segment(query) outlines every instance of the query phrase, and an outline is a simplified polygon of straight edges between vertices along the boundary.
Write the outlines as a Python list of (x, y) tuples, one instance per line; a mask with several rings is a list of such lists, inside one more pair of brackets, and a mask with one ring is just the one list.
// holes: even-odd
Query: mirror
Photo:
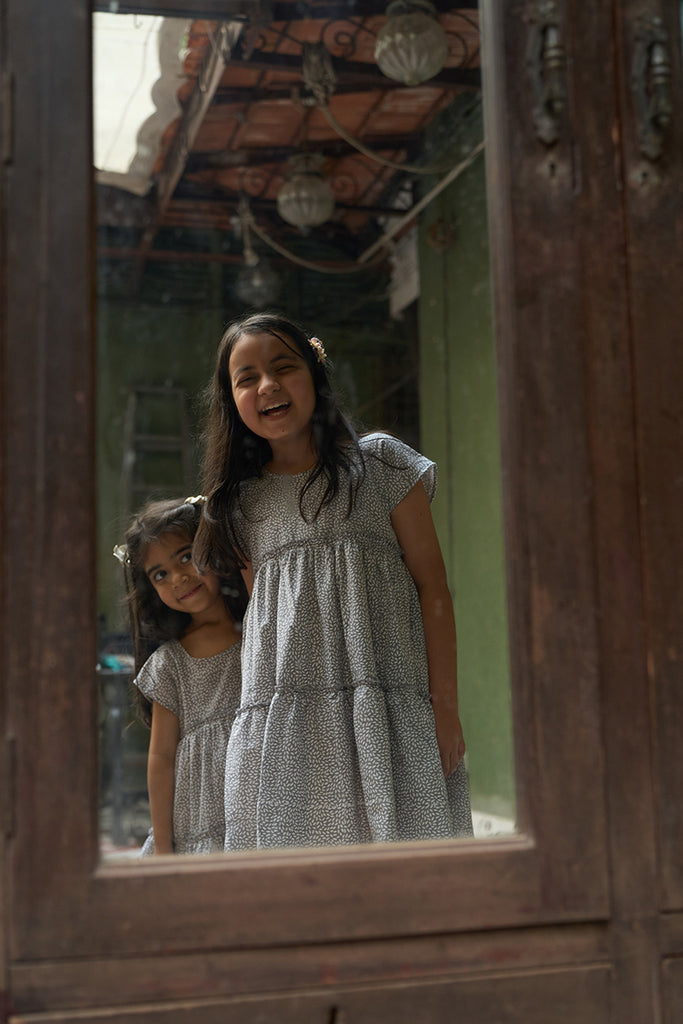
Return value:
[(202, 391), (212, 376), (218, 343), (227, 323), (251, 309), (276, 307), (322, 338), (335, 367), (335, 384), (359, 430), (388, 430), (438, 464), (439, 483), (432, 509), (454, 599), (457, 626), (459, 691), (476, 837), (513, 832), (515, 812), (499, 443), (487, 224), (479, 26), (476, 2), (413, 5), (433, 25), (440, 25), (444, 52), (432, 40), (416, 58), (417, 69), (406, 73), (398, 44), (379, 35), (406, 5), (350, 4), (343, 20), (332, 3), (274, 5), (278, 22), (250, 22), (239, 4), (224, 3), (221, 22), (198, 0), (187, 0), (182, 18), (163, 18), (158, 4), (95, 3), (93, 13), (95, 169), (97, 208), (98, 553), (100, 809), (102, 855), (137, 857), (149, 825), (146, 774), (148, 732), (131, 714), (130, 693), (133, 659), (120, 570), (111, 549), (122, 540), (129, 517), (147, 498), (198, 494), (203, 418)]

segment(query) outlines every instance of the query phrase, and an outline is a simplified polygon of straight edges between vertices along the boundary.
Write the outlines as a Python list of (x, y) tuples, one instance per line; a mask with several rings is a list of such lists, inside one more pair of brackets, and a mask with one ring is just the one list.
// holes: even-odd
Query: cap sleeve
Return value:
[(437, 465), (398, 439), (386, 434), (377, 433), (361, 438), (360, 442), (363, 453), (366, 457), (367, 469), (377, 481), (389, 510), (393, 510), (419, 480), (423, 482), (430, 503), (435, 496), (437, 481)]
[(163, 644), (147, 660), (133, 682), (143, 694), (147, 698), (160, 704), (178, 716), (180, 709), (177, 681), (177, 669), (169, 644)]

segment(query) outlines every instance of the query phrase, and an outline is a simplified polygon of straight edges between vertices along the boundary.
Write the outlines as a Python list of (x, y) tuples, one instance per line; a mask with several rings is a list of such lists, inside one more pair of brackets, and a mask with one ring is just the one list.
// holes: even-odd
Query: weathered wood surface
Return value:
[[(12, 745), (7, 736), (7, 726), (4, 688), (0, 686), (0, 821), (2, 825), (0, 836), (0, 1020), (3, 1019), (9, 999), (9, 984), (8, 973), (9, 951), (6, 943), (8, 916), (6, 897), (7, 864), (6, 853), (6, 836), (12, 831), (13, 805), (13, 792)], [(4, 408), (6, 401), (7, 379), (6, 372), (7, 332), (4, 311), (7, 307), (7, 296), (6, 201), (5, 175), (12, 159), (11, 149), (13, 141), (12, 125), (5, 116), (0, 124), (0, 214), (0, 408)], [(0, 4), (0, 80), (2, 91), (1, 104), (6, 104), (11, 85), (6, 49), (2, 44), (5, 34), (5, 11)], [(0, 496), (7, 495), (7, 467), (4, 439), (0, 447)], [(4, 499), (0, 504), (0, 538), (6, 534), (6, 505)], [(0, 668), (0, 680), (4, 675), (4, 646), (0, 640), (2, 664)], [(3, 585), (0, 609), (3, 605), (5, 589)]]
[(611, 939), (606, 925), (577, 924), (558, 927), (535, 928), (348, 943), (285, 947), (274, 949), (83, 960), (61, 960), (16, 965), (11, 975), (12, 1000), (15, 1013), (43, 1005), (58, 1010), (108, 1005), (117, 1006), (159, 999), (187, 999), (199, 993), (206, 998), (318, 989), (323, 991), (340, 986), (428, 980), (444, 976), (453, 977), (485, 972), (516, 971), (608, 963)]
[(683, 428), (683, 346), (680, 339), (683, 316), (683, 164), (682, 83), (679, 5), (662, 2), (647, 7), (648, 14), (660, 16), (667, 35), (673, 75), (670, 92), (673, 108), (669, 126), (662, 133), (662, 152), (658, 160), (648, 160), (639, 149), (634, 105), (628, 79), (642, 7), (634, 0), (621, 0), (624, 130), (624, 190), (630, 285), (629, 304), (633, 335), (634, 400), (637, 432), (643, 571), (647, 649), (646, 664), (655, 715), (653, 738), (659, 790), (656, 795), (661, 851), (662, 910), (683, 910), (683, 760), (680, 749), (683, 732)]
[[(574, 290), (579, 254), (572, 219), (572, 188), (565, 178), (538, 181), (538, 154), (528, 135), (514, 54), (524, 52), (523, 23), (506, 14), (507, 52), (500, 48), (498, 89), (517, 121), (494, 149), (497, 166), (511, 165), (513, 219), (500, 225), (503, 245), (522, 256), (511, 264), (508, 344), (501, 375), (509, 458), (506, 477), (512, 520), (512, 604), (518, 611), (511, 641), (515, 652), (520, 785), (525, 820), (535, 840), (421, 848), (237, 858), (166, 868), (156, 864), (94, 874), (97, 857), (94, 729), (95, 691), (88, 685), (94, 666), (93, 580), (92, 360), (88, 65), (88, 4), (74, 0), (47, 14), (36, 0), (11, 6), (10, 30), (18, 61), (32, 70), (16, 84), (20, 126), (16, 162), (24, 171), (10, 182), (11, 230), (15, 241), (10, 310), (13, 398), (8, 412), (16, 444), (8, 482), (16, 500), (8, 522), (10, 570), (21, 598), (8, 609), (9, 634), (16, 638), (7, 681), (13, 722), (19, 735), (18, 822), (13, 854), (14, 886), (13, 955), (18, 959), (112, 955), (361, 938), (546, 922), (604, 915), (607, 907), (603, 792), (596, 783), (601, 766), (591, 524), (586, 503), (575, 501), (588, 487), (581, 352), (576, 342), (581, 310)], [(566, 268), (561, 275), (547, 260), (548, 252)], [(566, 316), (558, 322), (553, 311), (564, 302)], [(502, 130), (508, 115), (501, 105), (497, 114)], [(550, 241), (544, 229), (551, 218), (556, 226)], [(26, 533), (36, 539), (26, 556)]]
[[(571, 61), (569, 102), (559, 143), (547, 153), (533, 136), (524, 59), (528, 22), (516, 6), (482, 2), (487, 44), (488, 134), (509, 557), (511, 642), (520, 806), (528, 837), (498, 842), (227, 858), (98, 869), (95, 752), (93, 361), (88, 3), (9, 0), (2, 6), (15, 69), (15, 153), (4, 179), (8, 257), (4, 280), (3, 418), (11, 440), (3, 470), (3, 560), (10, 585), (2, 604), (8, 728), (17, 736), (17, 819), (9, 850), (13, 916), (8, 928), (16, 1022), (87, 1020), (233, 1021), (329, 1019), (334, 1004), (353, 1021), (445, 1020), (515, 1022), (574, 1021), (648, 1024), (658, 1019), (660, 967), (665, 1024), (682, 1017), (683, 797), (681, 651), (681, 378), (683, 155), (680, 119), (675, 117), (660, 162), (650, 167), (637, 153), (628, 88), (635, 0), (621, 0), (613, 36), (611, 3), (560, 3)], [(662, 6), (673, 39), (677, 29), (674, 5)], [(680, 46), (671, 51), (680, 96)]]
[(481, 10), (484, 51), (487, 156), (500, 392), (512, 671), (522, 823), (527, 814), (539, 847), (544, 897), (559, 910), (572, 905), (579, 890), (593, 907), (607, 907), (604, 792), (598, 783), (603, 773), (600, 733), (599, 650), (595, 600), (594, 529), (591, 514), (583, 340), (586, 329), (582, 274), (585, 239), (581, 234), (575, 160), (583, 125), (563, 115), (559, 142), (549, 151), (535, 136), (532, 117), (533, 101), (523, 62), (531, 22), (516, 7), (484, 3)]
[(662, 1024), (678, 1024), (683, 1018), (683, 958), (665, 959), (662, 964), (662, 993), (663, 1011)]
[(339, 989), (326, 993), (304, 991), (287, 996), (228, 1000), (194, 999), (172, 1003), (140, 1004), (134, 1007), (90, 1012), (86, 1010), (11, 1016), (9, 1024), (92, 1024), (104, 1021), (129, 1024), (143, 1020), (155, 1024), (235, 1024), (326, 1024), (330, 1022), (349, 1024), (375, 1024), (379, 1021), (390, 1021), (394, 1024), (450, 1024), (454, 1019), (463, 1024), (546, 1024), (551, 1019), (554, 1024), (604, 1024), (609, 1015), (609, 969), (603, 965), (591, 968), (555, 970), (541, 973), (506, 974), (415, 984)]
[(96, 854), (96, 736), (94, 669), (96, 661), (93, 565), (94, 531), (94, 396), (91, 256), (90, 21), (86, 4), (49, 5), (22, 1), (4, 3), (7, 39), (14, 73), (14, 156), (6, 180), (8, 246), (5, 368), (7, 389), (3, 415), (9, 441), (5, 494), (4, 573), (11, 584), (12, 600), (4, 603), (5, 683), (9, 728), (17, 738), (16, 829), (11, 848), (12, 894), (11, 951), (19, 955), (27, 922), (41, 920), (46, 908), (73, 898), (75, 865), (92, 870)]
[[(621, 82), (628, 87), (622, 40), (611, 32), (610, 13), (603, 5), (574, 4), (567, 24), (575, 47), (589, 47), (588, 60), (576, 62), (570, 106), (582, 116), (583, 128), (577, 175), (579, 228), (583, 241), (581, 286), (585, 312), (584, 350), (587, 393), (597, 580), (595, 599), (598, 616), (603, 728), (612, 903), (610, 930), (613, 952), (613, 1011), (615, 1019), (625, 1024), (657, 1019), (659, 959), (657, 944), (657, 907), (653, 898), (657, 888), (656, 819), (650, 726), (650, 706), (644, 654), (646, 643), (640, 541), (640, 509), (629, 310), (632, 297), (625, 234), (623, 159), (620, 134), (616, 129), (625, 100), (612, 89), (617, 67), (621, 67)], [(596, 75), (595, 68), (601, 61), (604, 74)]]
[(660, 915), (659, 922), (659, 945), (662, 955), (665, 956), (683, 952), (683, 912), (669, 913)]

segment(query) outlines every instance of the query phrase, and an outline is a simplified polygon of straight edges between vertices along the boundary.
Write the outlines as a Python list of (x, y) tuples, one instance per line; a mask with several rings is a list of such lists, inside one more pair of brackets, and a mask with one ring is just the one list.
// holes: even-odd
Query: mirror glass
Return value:
[[(240, 4), (187, 1), (176, 18), (162, 4), (95, 3), (93, 16), (98, 400), (98, 661), (101, 849), (104, 856), (138, 857), (150, 824), (146, 776), (149, 731), (135, 717), (131, 703), (133, 651), (121, 566), (112, 555), (132, 515), (148, 499), (198, 494), (204, 408), (202, 393), (213, 373), (217, 347), (227, 323), (249, 311), (275, 307), (322, 339), (334, 367), (334, 382), (359, 431), (387, 430), (438, 464), (438, 486), (432, 509), (448, 574), (457, 625), (460, 710), (465, 734), (475, 837), (507, 834), (516, 827), (496, 373), (489, 266), (479, 20), (476, 3), (348, 3), (341, 19), (335, 2), (273, 4), (273, 21), (250, 21)], [(417, 26), (390, 34), (404, 17), (418, 18)]]

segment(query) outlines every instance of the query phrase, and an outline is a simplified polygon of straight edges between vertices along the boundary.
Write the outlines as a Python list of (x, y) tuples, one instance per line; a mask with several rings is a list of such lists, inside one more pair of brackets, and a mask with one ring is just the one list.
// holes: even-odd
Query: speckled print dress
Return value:
[[(240, 697), (240, 642), (208, 658), (194, 658), (187, 653), (179, 641), (173, 640), (164, 644), (150, 655), (134, 682), (149, 700), (156, 700), (179, 718), (180, 737), (176, 753), (173, 822), (175, 852), (179, 854), (219, 853), (224, 848), (224, 777), (227, 744)], [(142, 848), (142, 855), (150, 855), (155, 851), (152, 829)]]
[(299, 494), (307, 475), (284, 476), (268, 473), (243, 485), (239, 527), (254, 569), (254, 587), (244, 624), (242, 698), (228, 746), (225, 777), (226, 849), (287, 846), (312, 846), (472, 835), (468, 782), (463, 763), (446, 783), (441, 769), (429, 692), (425, 643), (418, 594), (405, 564), (390, 519), (391, 511), (421, 478), (431, 499), (436, 485), (436, 466), (393, 437), (375, 433), (360, 440), (367, 467), (352, 514), (347, 519), (348, 488), (314, 520), (306, 523), (299, 511)]

